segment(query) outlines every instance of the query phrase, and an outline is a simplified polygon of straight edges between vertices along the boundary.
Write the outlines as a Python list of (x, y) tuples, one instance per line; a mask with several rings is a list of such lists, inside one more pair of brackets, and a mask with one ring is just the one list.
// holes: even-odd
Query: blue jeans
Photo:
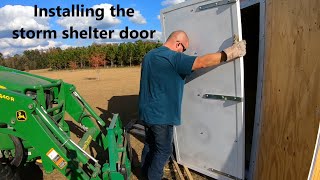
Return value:
[(141, 162), (142, 168), (142, 174), (150, 180), (161, 180), (163, 174), (163, 170), (165, 165), (169, 158), (172, 153), (173, 131), (173, 125), (145, 125), (145, 141), (144, 148), (142, 152)]

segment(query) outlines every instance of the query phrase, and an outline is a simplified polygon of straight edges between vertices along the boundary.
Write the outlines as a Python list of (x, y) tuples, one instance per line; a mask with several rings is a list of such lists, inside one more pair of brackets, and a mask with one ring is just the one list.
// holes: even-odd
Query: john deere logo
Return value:
[(16, 112), (16, 117), (18, 121), (26, 121), (27, 120), (27, 116), (25, 111), (21, 110), (20, 110)]

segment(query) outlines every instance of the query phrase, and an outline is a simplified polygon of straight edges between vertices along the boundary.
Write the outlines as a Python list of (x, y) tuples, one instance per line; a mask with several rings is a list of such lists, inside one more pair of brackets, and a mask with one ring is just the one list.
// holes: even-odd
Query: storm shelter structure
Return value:
[(284, 0), (190, 0), (161, 10), (161, 17), (162, 29), (164, 40), (175, 30), (183, 30), (189, 35), (190, 45), (185, 53), (189, 55), (201, 56), (207, 53), (218, 52), (232, 45), (235, 35), (247, 41), (247, 54), (243, 58), (214, 67), (199, 70), (192, 73), (186, 80), (182, 105), (182, 125), (175, 128), (175, 151), (178, 163), (185, 165), (194, 170), (216, 179), (267, 179), (299, 179), (314, 178), (320, 173), (319, 160), (317, 162), (317, 138), (320, 116), (320, 53), (318, 45), (320, 41), (320, 1), (316, 0), (301, 1), (297, 0), (288, 1)]

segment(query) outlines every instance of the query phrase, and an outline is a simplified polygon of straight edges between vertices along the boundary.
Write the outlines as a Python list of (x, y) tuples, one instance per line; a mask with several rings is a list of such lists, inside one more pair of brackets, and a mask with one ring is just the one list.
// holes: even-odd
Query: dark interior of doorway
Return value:
[(247, 171), (249, 168), (251, 151), (253, 135), (253, 131), (255, 115), (256, 97), (257, 86), (258, 66), (259, 44), (259, 28), (260, 4), (258, 3), (251, 6), (241, 9), (241, 15), (242, 27), (243, 39), (245, 39), (247, 43), (247, 53), (244, 59), (244, 78), (245, 100), (245, 126), (246, 130), (245, 135), (245, 166)]

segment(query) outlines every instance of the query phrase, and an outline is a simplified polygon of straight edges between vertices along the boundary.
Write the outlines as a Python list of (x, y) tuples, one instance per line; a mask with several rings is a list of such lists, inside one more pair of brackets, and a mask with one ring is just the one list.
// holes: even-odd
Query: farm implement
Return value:
[[(105, 121), (100, 118), (89, 105), (80, 95), (74, 86), (65, 82), (35, 75), (29, 73), (0, 66), (0, 179), (12, 179), (17, 178), (18, 174), (13, 171), (16, 167), (20, 167), (30, 163), (40, 164), (46, 173), (51, 173), (55, 168), (59, 171), (68, 179), (90, 180), (110, 179), (114, 180), (129, 179), (131, 172), (131, 166), (129, 158), (128, 147), (130, 147), (127, 134), (123, 129), (120, 118), (117, 114), (113, 115), (111, 122), (107, 125)], [(71, 126), (79, 128), (78, 141), (71, 137)], [(70, 118), (72, 121), (65, 120)]]

